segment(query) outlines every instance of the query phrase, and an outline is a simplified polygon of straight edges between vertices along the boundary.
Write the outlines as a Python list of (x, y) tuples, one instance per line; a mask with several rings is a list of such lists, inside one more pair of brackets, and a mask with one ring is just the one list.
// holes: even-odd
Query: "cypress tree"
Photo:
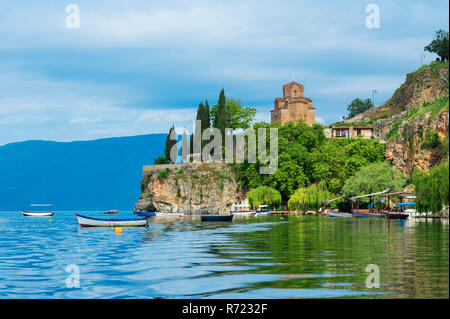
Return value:
[(172, 146), (176, 144), (178, 142), (175, 140), (170, 139), (171, 135), (175, 133), (174, 130), (174, 125), (170, 128), (168, 136), (166, 137), (164, 155), (165, 153), (166, 158), (169, 160), (173, 163), (173, 162), (170, 156), (170, 152), (172, 148)]
[(210, 109), (207, 99), (205, 102), (204, 112), (205, 110), (204, 121), (205, 123), (202, 122), (202, 129), (204, 126), (204, 129), (210, 128), (211, 124), (210, 113)]
[(186, 133), (185, 129), (183, 132), (182, 141), (182, 159), (186, 164), (189, 155), (190, 153), (189, 146), (186, 134)]
[(219, 129), (222, 135), (222, 145), (224, 144), (225, 138), (226, 118), (226, 99), (224, 91), (224, 89), (222, 89), (219, 96), (217, 112), (216, 121), (216, 128)]

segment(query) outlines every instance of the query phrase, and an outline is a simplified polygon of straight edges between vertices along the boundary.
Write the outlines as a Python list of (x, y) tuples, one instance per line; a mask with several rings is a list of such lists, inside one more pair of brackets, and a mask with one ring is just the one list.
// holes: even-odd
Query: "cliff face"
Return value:
[(226, 214), (231, 209), (231, 205), (239, 202), (245, 199), (245, 193), (238, 190), (238, 186), (231, 168), (226, 163), (212, 163), (163, 165), (156, 165), (144, 167), (143, 179), (141, 183), (142, 193), (139, 201), (135, 206), (135, 211), (154, 211), (169, 212), (189, 214), (198, 214), (203, 213), (208, 210), (212, 214)]
[[(365, 122), (372, 122), (374, 136), (386, 142), (386, 159), (392, 161), (393, 165), (409, 175), (414, 166), (423, 169), (427, 169), (440, 162), (443, 158), (448, 157), (448, 152), (443, 152), (439, 144), (443, 145), (448, 137), (449, 122), (448, 117), (448, 79), (449, 73), (448, 62), (422, 66), (419, 70), (408, 74), (405, 81), (389, 100), (380, 106), (345, 121), (358, 123)], [(431, 146), (429, 139), (433, 135), (437, 136)]]
[(428, 65), (424, 65), (417, 71), (407, 74), (405, 82), (396, 90), (391, 98), (380, 106), (369, 110), (354, 117), (346, 120), (343, 122), (366, 122), (373, 121), (374, 127), (381, 137), (386, 135), (392, 122), (405, 115), (413, 108), (421, 107), (424, 102), (432, 103), (445, 89), (446, 83), (448, 83), (449, 72), (448, 63), (435, 63)]
[(387, 160), (391, 160), (393, 164), (403, 172), (407, 174), (411, 173), (413, 168), (417, 167), (421, 169), (426, 170), (440, 162), (444, 158), (449, 156), (443, 150), (433, 145), (429, 145), (426, 137), (428, 132), (435, 132), (440, 140), (435, 140), (440, 142), (449, 136), (449, 111), (446, 109), (436, 116), (432, 116), (431, 111), (407, 120), (403, 121), (397, 129), (397, 135), (387, 142), (385, 154)]

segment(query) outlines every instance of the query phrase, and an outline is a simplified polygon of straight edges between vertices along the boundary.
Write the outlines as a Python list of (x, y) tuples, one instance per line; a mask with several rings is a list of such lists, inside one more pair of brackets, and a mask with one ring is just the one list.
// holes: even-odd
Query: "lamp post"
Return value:
[(372, 92), (372, 99), (373, 107), (375, 107), (375, 93), (379, 92), (375, 89), (373, 89)]

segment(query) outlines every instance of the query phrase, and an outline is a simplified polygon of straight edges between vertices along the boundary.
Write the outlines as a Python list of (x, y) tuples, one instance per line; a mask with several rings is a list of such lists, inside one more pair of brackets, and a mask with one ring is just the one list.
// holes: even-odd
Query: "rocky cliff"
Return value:
[(448, 131), (449, 123), (448, 114), (449, 66), (448, 62), (435, 62), (430, 65), (424, 65), (418, 70), (407, 75), (404, 83), (395, 92), (391, 98), (380, 106), (347, 120), (344, 122), (363, 123), (372, 123), (375, 136), (386, 142), (386, 159), (391, 160), (394, 166), (408, 174), (416, 167), (427, 169), (438, 163), (444, 158), (448, 158)]
[(240, 190), (231, 167), (227, 164), (210, 162), (211, 163), (162, 165), (145, 166), (143, 170), (143, 178), (141, 182), (141, 187), (142, 191), (139, 202), (135, 206), (135, 211), (155, 211), (180, 213), (189, 214), (198, 214), (208, 212), (212, 214), (226, 214), (231, 209), (231, 205), (245, 200), (245, 192)]

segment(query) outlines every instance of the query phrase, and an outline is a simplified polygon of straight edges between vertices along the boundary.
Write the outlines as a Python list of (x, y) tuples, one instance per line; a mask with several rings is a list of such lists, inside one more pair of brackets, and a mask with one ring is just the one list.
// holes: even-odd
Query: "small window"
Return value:
[(297, 90), (294, 90), (294, 97), (297, 97)]

